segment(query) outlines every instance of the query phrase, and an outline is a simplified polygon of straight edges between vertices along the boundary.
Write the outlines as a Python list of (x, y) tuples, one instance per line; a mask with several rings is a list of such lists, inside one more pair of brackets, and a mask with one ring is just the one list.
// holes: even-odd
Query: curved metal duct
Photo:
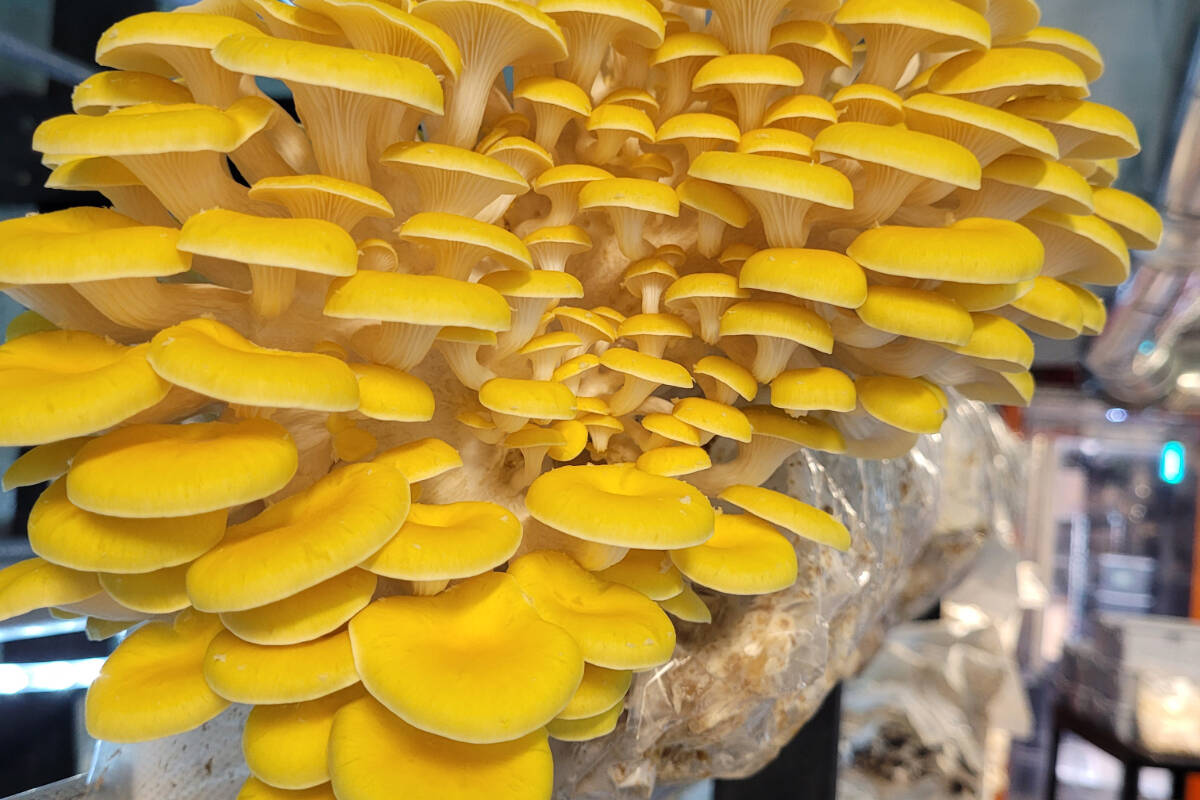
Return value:
[(1170, 397), (1169, 405), (1185, 409), (1200, 405), (1200, 342), (1195, 341), (1200, 334), (1200, 35), (1193, 46), (1188, 76), (1180, 99), (1183, 112), (1174, 149), (1158, 204), (1164, 218), (1164, 239), (1159, 249), (1139, 257), (1136, 275), (1118, 293), (1106, 331), (1096, 341), (1084, 362), (1110, 394), (1124, 401), (1141, 405), (1155, 403)]

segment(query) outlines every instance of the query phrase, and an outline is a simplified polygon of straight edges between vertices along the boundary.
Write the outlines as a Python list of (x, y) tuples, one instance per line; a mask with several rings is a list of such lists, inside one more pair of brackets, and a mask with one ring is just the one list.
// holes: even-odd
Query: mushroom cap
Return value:
[(533, 481), (526, 495), (526, 506), (533, 517), (547, 526), (584, 540), (609, 545), (655, 549), (675, 549), (704, 542), (712, 534), (713, 510), (701, 493), (682, 481), (646, 473), (627, 463), (559, 467), (541, 475)]
[(444, 173), (465, 175), (497, 194), (524, 194), (530, 186), (514, 168), (493, 157), (463, 148), (429, 142), (398, 142), (386, 148), (380, 158), (382, 163), (414, 172), (420, 172), (436, 175)]
[(443, 95), (440, 82), (428, 66), (409, 58), (297, 40), (269, 37), (257, 32), (253, 35), (232, 35), (222, 40), (212, 51), (213, 61), (231, 71), (366, 95), (396, 101), (428, 113), (439, 114), (443, 113)]
[(1005, 44), (1027, 48), (1042, 49), (1057, 53), (1070, 59), (1080, 67), (1089, 83), (1094, 82), (1100, 78), (1104, 71), (1104, 60), (1098, 48), (1090, 41), (1077, 33), (1057, 28), (1039, 26), (1011, 39), (1006, 39)]
[[(585, 353), (567, 360), (561, 364), (552, 372), (551, 380), (558, 382), (562, 382), (599, 367), (601, 363), (600, 357), (592, 353)], [(577, 398), (577, 410), (582, 407), (578, 402), (584, 398)]]
[(630, 688), (633, 675), (629, 670), (613, 670), (591, 664), (585, 664), (583, 678), (575, 694), (568, 705), (556, 719), (563, 720), (582, 719), (595, 716), (621, 702)]
[(625, 134), (646, 143), (653, 142), (655, 138), (655, 131), (653, 123), (649, 116), (642, 110), (618, 103), (601, 103), (591, 111), (585, 126), (588, 131), (595, 132), (601, 131)]
[(253, 708), (246, 719), (242, 740), (244, 757), (252, 774), (278, 788), (293, 790), (302, 790), (326, 784), (329, 779), (327, 756), (330, 733), (335, 713), (349, 702), (366, 695), (360, 684), (317, 699), (296, 704), (260, 705)]
[(846, 446), (842, 434), (835, 428), (819, 420), (812, 418), (794, 418), (777, 409), (766, 406), (749, 406), (742, 410), (753, 425), (754, 435), (781, 439), (808, 448), (836, 454), (845, 452)]
[(1037, 97), (1017, 99), (1004, 105), (1003, 110), (1048, 126), (1053, 130), (1066, 129), (1087, 134), (1086, 139), (1077, 145), (1065, 147), (1060, 144), (1060, 151), (1063, 157), (1095, 159), (1116, 158), (1129, 158), (1140, 152), (1141, 146), (1136, 128), (1131, 120), (1118, 110), (1102, 104), (1081, 100)]
[(1157, 248), (1162, 239), (1163, 229), (1163, 220), (1154, 207), (1136, 195), (1113, 188), (1098, 188), (1093, 191), (1096, 216), (1108, 223), (1118, 232), (1130, 249), (1149, 250)]
[(997, 159), (983, 169), (983, 179), (1043, 193), (1048, 199), (1039, 207), (1054, 211), (1072, 214), (1090, 214), (1093, 209), (1093, 191), (1081, 175), (1067, 165), (1047, 159), (1010, 154)]
[(854, 311), (864, 323), (877, 330), (927, 341), (963, 345), (969, 341), (973, 328), (970, 314), (951, 299), (935, 292), (898, 286), (876, 285), (869, 287), (867, 301)]
[(635, 462), (638, 469), (651, 474), (669, 477), (678, 477), (694, 473), (711, 467), (712, 463), (708, 452), (701, 447), (693, 445), (669, 445), (650, 449), (643, 452)]
[(817, 123), (833, 124), (837, 122), (838, 114), (832, 103), (820, 96), (807, 94), (795, 94), (780, 99), (769, 106), (763, 118), (763, 124), (768, 126), (800, 120), (811, 120)]
[(67, 498), (66, 481), (61, 478), (52, 483), (38, 498), (29, 515), (28, 532), (31, 546), (35, 553), (53, 563), (78, 570), (118, 573), (142, 573), (187, 563), (206, 552), (220, 541), (225, 532), (226, 511), (219, 510), (193, 516), (163, 518), (131, 519), (95, 514), (75, 507)]
[(95, 54), (97, 63), (118, 69), (146, 72), (168, 78), (176, 77), (178, 73), (160, 54), (162, 48), (173, 47), (210, 51), (228, 36), (240, 34), (262, 36), (262, 32), (246, 22), (221, 14), (183, 14), (164, 12), (146, 12), (125, 18), (112, 25), (100, 35)]
[(828, 323), (812, 310), (794, 304), (769, 301), (743, 301), (732, 306), (722, 314), (720, 321), (720, 333), (721, 337), (743, 335), (773, 337), (788, 340), (824, 353), (832, 352), (833, 335)]
[(0, 570), (0, 620), (6, 620), (40, 608), (60, 606), (85, 600), (100, 593), (101, 589), (95, 573), (78, 571), (54, 564), (39, 557), (32, 557), (12, 564)]
[(624, 708), (624, 701), (618, 701), (612, 707), (594, 716), (580, 719), (570, 720), (556, 719), (547, 724), (546, 729), (549, 736), (560, 741), (577, 742), (587, 741), (605, 736), (614, 731)]
[(742, 509), (753, 515), (805, 538), (847, 552), (851, 543), (849, 532), (844, 525), (828, 513), (783, 493), (757, 486), (735, 485), (726, 488), (718, 494), (718, 498)]
[[(437, 71), (445, 71), (455, 79), (459, 78), (463, 67), (462, 56), (454, 40), (437, 26), (409, 12), (408, 3), (393, 4), (388, 0), (300, 0), (299, 5), (333, 21), (336, 33), (340, 25), (353, 45), (362, 50), (378, 52), (403, 52), (433, 66)], [(277, 7), (283, 4), (271, 3)]]
[(600, 356), (602, 365), (609, 369), (638, 379), (680, 388), (691, 388), (693, 381), (687, 370), (679, 364), (668, 360), (625, 348), (613, 347), (604, 351)]
[(146, 346), (124, 347), (94, 334), (78, 331), (45, 331), (8, 340), (0, 348), (0, 444), (9, 446), (41, 444), (101, 431), (155, 405), (167, 395), (170, 386), (153, 371), (146, 359)]
[(951, 50), (986, 48), (990, 47), (992, 33), (987, 21), (982, 15), (963, 4), (949, 0), (847, 0), (836, 13), (836, 24), (852, 27), (866, 25), (908, 28), (941, 35), (940, 45)]
[(1095, 336), (1101, 334), (1105, 329), (1107, 318), (1107, 311), (1103, 302), (1098, 296), (1083, 287), (1068, 283), (1067, 285), (1076, 295), (1080, 302), (1083, 331), (1084, 335)]
[(754, 289), (782, 294), (845, 308), (856, 308), (866, 301), (867, 279), (862, 269), (854, 259), (835, 251), (796, 248), (772, 248), (756, 252), (744, 262), (738, 276), (738, 283), (744, 289)]
[(584, 296), (583, 286), (577, 278), (568, 273), (549, 270), (504, 270), (489, 273), (480, 279), (480, 286), (489, 287), (503, 296), (516, 298), (577, 299)]
[(107, 209), (82, 207), (0, 221), (0, 282), (15, 284), (57, 284), (134, 277), (166, 277), (186, 272), (190, 268), (191, 256), (177, 250), (181, 232), (169, 228), (141, 225), (134, 220)]
[(922, 380), (888, 376), (872, 376), (857, 378), (856, 387), (860, 404), (873, 417), (900, 430), (920, 434), (937, 433), (946, 415), (942, 399), (929, 383)]
[(361, 270), (351, 276), (335, 280), (330, 287), (324, 310), (327, 316), (351, 319), (364, 319), (434, 326), (461, 326), (496, 332), (507, 330), (511, 324), (511, 312), (503, 297), (489, 286), (438, 276)]
[(517, 355), (529, 355), (549, 352), (562, 353), (563, 351), (579, 347), (583, 341), (576, 335), (566, 331), (555, 331), (539, 335), (531, 339), (517, 351)]
[(297, 471), (298, 450), (285, 427), (261, 417), (238, 422), (207, 422), (175, 425), (145, 424), (119, 428), (86, 443), (77, 453), (66, 478), (67, 495), (74, 505), (94, 513), (136, 518), (188, 516), (226, 508), (264, 498), (282, 489)]
[(579, 209), (584, 210), (595, 208), (614, 208), (627, 209), (674, 217), (679, 215), (679, 199), (672, 188), (656, 181), (634, 178), (607, 178), (589, 182), (581, 189), (579, 197)]
[[(593, 18), (605, 17), (622, 21), (615, 33), (622, 42), (627, 40), (646, 48), (657, 48), (664, 43), (665, 24), (658, 8), (646, 0), (542, 0), (537, 7), (562, 25), (577, 24), (584, 31), (591, 31), (603, 23)], [(601, 30), (611, 30), (606, 24)]]
[(740, 153), (761, 154), (807, 160), (811, 160), (812, 150), (812, 139), (804, 134), (782, 128), (759, 128), (745, 132), (741, 137), (735, 150)]
[(209, 687), (201, 668), (209, 643), (223, 630), (216, 616), (185, 610), (172, 621), (150, 622), (128, 635), (107, 659), (88, 691), (85, 706), (86, 727), (90, 735), (112, 742), (137, 742), (169, 736), (190, 730), (213, 718), (229, 705)]
[(413, 504), (402, 526), (379, 550), (362, 562), (363, 569), (391, 578), (419, 581), (452, 580), (478, 575), (504, 563), (516, 552), (522, 537), (521, 522), (504, 507), (488, 502), (459, 502), (443, 505)]
[(554, 165), (554, 155), (533, 141), (523, 136), (504, 136), (486, 145), (485, 154), (511, 166), (524, 176), (529, 177), (539, 174)]
[(1131, 265), (1130, 254), (1120, 234), (1098, 216), (1070, 215), (1042, 209), (1030, 213), (1020, 222), (1042, 240), (1047, 252), (1047, 272), (1061, 278), (1078, 282), (1115, 286), (1124, 282), (1129, 276)]
[(1033, 279), (1009, 284), (979, 284), (948, 282), (942, 282), (935, 291), (952, 299), (968, 311), (972, 312), (993, 310), (1008, 305), (1029, 291), (1033, 286)]
[(901, 128), (860, 122), (842, 122), (824, 128), (814, 139), (813, 152), (840, 157), (892, 168), (910, 174), (956, 186), (973, 189), (980, 188), (981, 168), (973, 153), (957, 143), (935, 136)]
[(884, 274), (918, 279), (987, 284), (1014, 283), (1032, 278), (1040, 272), (1045, 262), (1045, 250), (1038, 238), (1022, 225), (1010, 221), (982, 218), (968, 218), (957, 222), (946, 228), (884, 226), (864, 231), (847, 248), (848, 256), (865, 268)]
[(791, 197), (841, 209), (853, 208), (853, 191), (847, 178), (838, 171), (823, 165), (806, 163), (791, 159), (753, 154), (710, 151), (699, 155), (688, 168), (688, 176), (740, 189)]
[(641, 423), (642, 427), (647, 431), (674, 442), (679, 442), (687, 446), (699, 446), (702, 436), (697, 429), (672, 415), (659, 413), (650, 413), (643, 416)]
[(972, 314), (974, 326), (971, 338), (965, 345), (946, 345), (947, 349), (964, 356), (969, 356), (982, 366), (1002, 372), (1017, 372), (1026, 371), (1032, 366), (1034, 355), (1034, 343), (1017, 324), (1001, 316), (980, 312)]
[(527, 248), (534, 248), (540, 245), (571, 245), (574, 252), (582, 252), (592, 247), (592, 240), (584, 229), (576, 225), (547, 226), (539, 228), (524, 237), (523, 242)]
[(655, 602), (636, 590), (603, 579), (584, 570), (568, 555), (554, 551), (538, 551), (521, 556), (509, 564), (508, 572), (543, 619), (564, 629), (577, 641), (585, 662), (612, 669), (648, 669), (668, 662), (675, 647), (675, 631), (670, 621)]
[(352, 653), (349, 633), (345, 630), (325, 637), (289, 645), (262, 645), (245, 642), (228, 631), (222, 631), (213, 638), (204, 654), (203, 667), (204, 678), (216, 693), (233, 702), (256, 704), (273, 704), (303, 702), (316, 699), (351, 686), (359, 681)]
[(800, 19), (802, 20), (788, 20), (772, 27), (768, 48), (772, 51), (787, 47), (798, 47), (818, 51), (827, 55), (842, 65), (849, 67), (853, 62), (853, 46), (847, 37), (831, 25), (815, 20)]
[(791, 542), (770, 524), (755, 516), (744, 514), (719, 514), (716, 519), (715, 533), (709, 541), (701, 545), (671, 552), (670, 559), (688, 579), (696, 583), (726, 594), (740, 595), (765, 594), (785, 589), (796, 581), (798, 569), (797, 557)]
[(45, 187), (50, 188), (68, 190), (92, 190), (113, 187), (138, 186), (143, 184), (131, 171), (115, 159), (105, 156), (79, 158), (64, 162), (55, 167), (46, 180)]
[(712, 615), (705, 603), (689, 585), (685, 587), (684, 591), (677, 596), (661, 602), (660, 606), (665, 610), (682, 621), (703, 624), (711, 623)]
[(513, 269), (532, 269), (531, 257), (527, 247), (518, 237), (502, 227), (459, 215), (442, 212), (421, 212), (409, 217), (397, 230), (399, 237), (407, 241), (432, 244), (446, 242), (477, 248), (481, 257), (489, 257), (506, 267)]
[(271, 603), (239, 611), (225, 612), (219, 615), (225, 627), (239, 638), (252, 643), (264, 645), (287, 645), (313, 640), (334, 632), (348, 621), (370, 601), (377, 585), (377, 577), (364, 569), (350, 569), (300, 592)]
[(613, 178), (613, 174), (608, 171), (591, 165), (579, 164), (563, 164), (550, 168), (539, 175), (530, 183), (535, 193), (544, 194), (547, 189), (557, 186), (578, 184), (582, 185), (595, 180)]
[(16, 314), (9, 322), (5, 329), (4, 338), (6, 342), (31, 334), (59, 330), (59, 328), (43, 316), (32, 310), (26, 310)]
[(260, 179), (250, 187), (248, 194), (251, 199), (283, 206), (292, 211), (293, 216), (304, 217), (309, 215), (295, 213), (294, 209), (308, 209), (328, 207), (346, 207), (363, 216), (388, 219), (394, 216), (394, 211), (383, 195), (369, 187), (327, 175), (312, 174), (306, 175), (273, 176)]
[(777, 408), (793, 411), (829, 410), (839, 412), (852, 412), (858, 403), (853, 380), (842, 371), (829, 367), (815, 367), (788, 370), (781, 373), (771, 383), (771, 405)]
[(250, 406), (306, 409), (320, 411), (351, 411), (359, 406), (358, 382), (353, 371), (339, 359), (314, 353), (277, 350), (258, 346), (225, 324), (209, 319), (197, 318), (161, 330), (151, 341), (147, 359), (160, 376), (173, 384), (222, 401)]
[(161, 105), (149, 103), (118, 109), (102, 116), (68, 115), (54, 117), (40, 124), (33, 134), (33, 148), (50, 158), (65, 156), (114, 156), (211, 151), (226, 153), (234, 151), (268, 125), (274, 110), (263, 98), (243, 97), (225, 110), (198, 104)]
[(984, 131), (996, 137), (1002, 137), (1014, 149), (1054, 160), (1059, 156), (1058, 144), (1052, 133), (1041, 125), (1012, 113), (955, 97), (925, 91), (904, 99), (905, 122), (910, 129), (930, 134), (946, 136), (945, 132), (960, 127)]
[(706, 61), (692, 78), (692, 91), (746, 84), (796, 88), (803, 84), (804, 78), (802, 71), (795, 63), (781, 56), (766, 54), (739, 53), (718, 56)]
[(509, 570), (509, 574), (490, 572), (469, 579), (433, 597), (389, 597), (376, 600), (349, 623), (355, 659), (366, 689), (403, 721), (426, 732), (480, 745), (508, 741), (536, 732), (567, 705), (580, 683), (584, 669), (580, 648), (564, 628), (539, 615)]
[(435, 438), (425, 438), (394, 447), (376, 456), (372, 461), (398, 469), (412, 484), (435, 477), (448, 471), (462, 466), (462, 460), (457, 450), (442, 440)]
[(688, 140), (709, 140), (736, 144), (741, 139), (741, 133), (736, 123), (726, 117), (710, 113), (696, 112), (679, 114), (664, 121), (657, 130), (655, 140), (658, 144)]
[(687, 300), (712, 298), (731, 299), (746, 299), (751, 295), (739, 286), (737, 278), (726, 273), (692, 273), (675, 279), (667, 288), (663, 296), (664, 302), (670, 307), (680, 304)]
[(651, 66), (657, 66), (684, 59), (709, 58), (728, 54), (728, 50), (715, 36), (691, 31), (667, 35), (653, 53), (650, 60)]
[(574, 419), (576, 410), (576, 400), (574, 394), (565, 386), (557, 382), (506, 378), (492, 378), (481, 386), (479, 392), (479, 403), (492, 412), (533, 419), (557, 420)]
[(680, 338), (690, 338), (693, 334), (692, 330), (682, 318), (671, 314), (663, 313), (647, 314), (643, 313), (629, 316), (618, 326), (618, 338), (630, 338), (644, 336), (650, 336)]
[(600, 579), (632, 588), (653, 600), (662, 600), (674, 596), (683, 590), (684, 583), (678, 570), (672, 564), (666, 552), (655, 550), (630, 549), (622, 559), (613, 565), (595, 573)]
[(275, 787), (251, 776), (243, 784), (237, 795), (235, 800), (336, 800), (329, 783), (325, 783), (305, 789), (294, 790)]
[(554, 422), (551, 427), (560, 435), (562, 444), (553, 445), (546, 451), (553, 460), (561, 462), (572, 461), (581, 454), (587, 445), (590, 432), (586, 425), (578, 420), (563, 420)]
[(711, 355), (701, 358), (693, 367), (693, 374), (709, 377), (716, 381), (729, 387), (744, 399), (748, 401), (753, 400), (758, 391), (758, 383), (751, 372), (740, 364), (722, 356)]
[(1000, 47), (981, 52), (973, 51), (960, 54), (939, 65), (929, 77), (928, 89), (939, 94), (952, 95), (968, 95), (1009, 88), (1016, 90), (1022, 87), (1038, 91), (1057, 90), (1074, 97), (1087, 97), (1087, 80), (1082, 70), (1070, 59), (1053, 52), (1021, 47)]
[(533, 76), (523, 79), (516, 84), (513, 91), (513, 98), (520, 100), (525, 100), (533, 104), (550, 106), (563, 109), (578, 117), (587, 117), (592, 111), (592, 101), (584, 90), (572, 82), (550, 76)]
[(1011, 307), (1027, 315), (1029, 319), (1022, 320), (1021, 325), (1046, 337), (1058, 339), (1071, 339), (1079, 335), (1083, 329), (1083, 310), (1078, 297), (1064, 282), (1045, 276), (1039, 276), (1033, 280), (1033, 288), (1011, 303)]
[[(347, 704), (335, 716), (330, 738), (329, 762), (333, 788), (340, 800), (384, 800), (390, 797), (435, 797), (441, 800), (469, 800), (485, 795), (496, 800), (535, 800), (549, 796), (553, 783), (553, 761), (546, 734), (540, 729), (514, 740), (484, 745), (464, 743), (427, 733), (406, 723), (373, 698), (363, 698)], [(379, 779), (382, 774), (390, 777), (386, 783)], [(495, 698), (484, 698), (491, 704)]]
[(855, 83), (844, 87), (835, 92), (831, 101), (841, 120), (846, 121), (872, 122), (876, 124), (895, 125), (905, 121), (904, 100), (894, 92), (879, 86), (867, 83)]
[(185, 222), (179, 236), (178, 248), (184, 252), (260, 265), (299, 270), (333, 276), (352, 276), (357, 268), (357, 247), (352, 237), (338, 225), (322, 220), (260, 217), (220, 208), (212, 208), (193, 215)]
[(372, 419), (401, 422), (423, 422), (432, 419), (435, 409), (435, 400), (432, 390), (420, 379), (403, 371), (382, 365), (357, 363), (349, 365), (357, 379), (359, 398), (358, 413)]
[(194, 606), (207, 611), (239, 611), (282, 600), (346, 571), (378, 551), (404, 522), (410, 507), (409, 482), (396, 468), (376, 463), (357, 463), (333, 470), (307, 489), (283, 499), (247, 521), (230, 527), (223, 542), (195, 561), (187, 574), (188, 592)]
[(0, 483), (0, 491), (8, 491), (25, 486), (31, 486), (50, 481), (62, 475), (67, 471), (70, 461), (78, 450), (91, 437), (76, 437), (56, 441), (34, 447), (19, 455), (3, 474), (3, 479)]
[[(187, 563), (148, 572), (136, 573), (99, 573), (100, 584), (109, 597), (123, 608), (147, 614), (166, 614), (178, 612), (188, 607), (190, 602), (187, 596), (185, 583)], [(125, 620), (112, 620), (119, 623)]]
[(159, 75), (141, 71), (115, 70), (95, 73), (73, 87), (71, 99), (75, 113), (101, 115), (112, 109), (150, 102), (163, 104), (192, 103), (193, 99), (191, 92), (186, 87)]
[(675, 187), (680, 204), (701, 213), (715, 217), (723, 223), (736, 228), (744, 228), (752, 219), (752, 209), (737, 193), (719, 184), (692, 178), (686, 178)]
[(1035, 389), (1035, 380), (1030, 373), (987, 373), (988, 379), (956, 385), (955, 390), (969, 399), (987, 403), (1025, 407), (1029, 405), (1033, 397)]
[(680, 400), (675, 404), (672, 415), (693, 427), (711, 434), (746, 443), (751, 440), (752, 429), (749, 421), (741, 411), (730, 405), (699, 397), (687, 397)]

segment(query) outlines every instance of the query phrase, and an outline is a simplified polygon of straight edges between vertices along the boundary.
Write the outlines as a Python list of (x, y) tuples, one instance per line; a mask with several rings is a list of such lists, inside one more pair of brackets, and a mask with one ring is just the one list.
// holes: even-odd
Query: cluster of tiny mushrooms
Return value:
[[(4, 475), (5, 489), (49, 481), (28, 522), (35, 557), (0, 571), (0, 619), (39, 608), (84, 617), (93, 637), (126, 633), (87, 695), (86, 725), (97, 738), (129, 743), (182, 733), (211, 719), (232, 703), (251, 704), (242, 744), (251, 775), (239, 798), (409, 798), (527, 800), (550, 797), (554, 771), (547, 737), (574, 742), (606, 735), (618, 724), (633, 674), (667, 664), (675, 646), (674, 622), (710, 622), (702, 591), (746, 595), (781, 591), (797, 579), (796, 537), (846, 550), (851, 536), (833, 515), (760, 485), (801, 448), (868, 458), (895, 458), (944, 422), (948, 388), (983, 402), (1025, 405), (1032, 395), (1030, 331), (1058, 339), (1099, 333), (1105, 307), (1083, 284), (1115, 286), (1129, 275), (1129, 249), (1156, 247), (1162, 223), (1147, 203), (1109, 186), (1139, 141), (1126, 116), (1085, 99), (1104, 64), (1091, 42), (1044, 26), (1032, 0), (204, 0), (169, 13), (143, 13), (113, 24), (97, 45), (99, 72), (75, 88), (73, 113), (45, 121), (33, 135), (55, 188), (102, 192), (112, 207), (81, 207), (0, 222), (0, 288), (31, 310), (15, 319), (0, 350), (0, 445), (32, 446)], [(298, 120), (268, 96), (259, 79), (282, 81), (294, 99)]]

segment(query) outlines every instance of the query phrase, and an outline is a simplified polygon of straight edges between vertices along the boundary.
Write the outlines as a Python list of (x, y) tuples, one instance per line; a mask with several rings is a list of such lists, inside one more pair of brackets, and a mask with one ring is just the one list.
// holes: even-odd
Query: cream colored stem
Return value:
[(252, 264), (248, 266), (252, 282), (251, 303), (254, 311), (260, 318), (268, 320), (281, 316), (291, 305), (295, 294), (296, 270)]
[(25, 286), (8, 286), (3, 291), (21, 305), (38, 313), (60, 328), (68, 330), (83, 330), (102, 335), (122, 343), (145, 341), (148, 337), (144, 331), (133, 329), (117, 324), (104, 315), (80, 295), (75, 289), (68, 285), (29, 285)]
[(75, 288), (102, 314), (120, 325), (152, 332), (195, 317), (209, 316), (244, 332), (247, 328), (247, 307), (245, 295), (222, 287), (199, 284), (167, 284), (148, 277), (75, 283)]

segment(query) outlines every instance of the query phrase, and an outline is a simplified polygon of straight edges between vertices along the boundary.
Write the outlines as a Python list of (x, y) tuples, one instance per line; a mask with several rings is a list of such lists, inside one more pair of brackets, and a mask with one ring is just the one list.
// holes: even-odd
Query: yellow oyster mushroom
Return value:
[(223, 625), (241, 639), (254, 644), (267, 645), (285, 645), (311, 641), (336, 631), (369, 603), (377, 586), (377, 577), (367, 570), (351, 569), (295, 594), (274, 602), (240, 611), (224, 612), (219, 615)]
[(100, 584), (107, 594), (122, 607), (146, 614), (167, 614), (180, 611), (191, 605), (186, 590), (187, 563), (144, 573), (99, 573)]
[(308, 789), (328, 782), (330, 777), (327, 756), (334, 716), (345, 705), (364, 696), (366, 692), (361, 685), (355, 685), (320, 698), (297, 703), (258, 705), (249, 712), (243, 730), (242, 747), (248, 768), (257, 779), (276, 788), (292, 790)]
[(565, 708), (582, 680), (583, 666), (579, 647), (566, 631), (539, 616), (511, 575), (489, 572), (467, 580), (433, 597), (388, 597), (375, 601), (349, 623), (355, 660), (367, 690), (404, 722), (428, 733), (474, 744), (509, 742), (535, 733)]
[(91, 572), (83, 572), (56, 565), (37, 556), (11, 564), (0, 571), (0, 620), (8, 619), (41, 608), (69, 605), (98, 595), (101, 591), (97, 576)]
[(684, 622), (703, 624), (711, 623), (712, 619), (711, 611), (700, 597), (689, 585), (677, 596), (661, 602), (660, 606), (669, 613)]
[(361, 463), (336, 468), (306, 490), (283, 499), (248, 521), (230, 527), (222, 543), (195, 561), (188, 573), (188, 593), (198, 609), (223, 612), (240, 611), (278, 601), (314, 586), (358, 564), (382, 547), (406, 519), (410, 505), (409, 482), (399, 470), (378, 463)]
[(533, 482), (526, 494), (526, 505), (532, 517), (548, 526), (583, 540), (622, 547), (675, 549), (701, 543), (712, 535), (713, 510), (703, 495), (684, 482), (643, 472), (631, 464), (561, 466), (541, 475)]
[(845, 526), (830, 514), (780, 492), (756, 486), (736, 485), (722, 490), (717, 498), (737, 506), (753, 515), (790, 531), (804, 538), (845, 551), (850, 548), (850, 535)]
[(591, 717), (569, 720), (556, 719), (547, 724), (546, 729), (550, 737), (561, 741), (580, 742), (598, 738), (609, 734), (614, 730), (624, 709), (624, 701), (618, 701), (613, 706), (601, 713)]
[(787, 588), (795, 582), (798, 569), (796, 554), (792, 544), (772, 525), (753, 515), (723, 514), (717, 516), (715, 535), (705, 544), (669, 553), (672, 562), (690, 581), (726, 594), (745, 595), (767, 594)]
[(678, 570), (672, 565), (667, 553), (662, 551), (632, 549), (619, 562), (594, 574), (607, 581), (623, 585), (636, 590), (653, 600), (660, 601), (674, 596), (683, 590), (683, 581)]
[(235, 423), (218, 422), (177, 425), (133, 425), (113, 431), (88, 442), (77, 452), (66, 478), (67, 496), (75, 506), (94, 513), (128, 517), (177, 517), (199, 514), (261, 499), (283, 488), (296, 472), (298, 460), (297, 449), (285, 427), (265, 419), (250, 419)]
[(219, 620), (214, 616), (188, 610), (180, 613), (173, 622), (151, 622), (129, 635), (108, 658), (86, 694), (85, 715), (88, 732), (96, 738), (114, 742), (140, 742), (186, 732), (213, 718), (228, 706), (228, 702), (209, 687), (202, 670), (206, 649), (222, 629)]
[(236, 800), (337, 800), (329, 783), (325, 783), (302, 790), (293, 790), (277, 788), (250, 776), (244, 783), (236, 796)]
[(442, 440), (434, 438), (426, 438), (406, 443), (390, 449), (375, 457), (374, 462), (394, 468), (403, 474), (411, 484), (432, 478), (462, 466), (463, 462), (457, 450)]
[(583, 679), (571, 700), (556, 719), (561, 720), (572, 720), (593, 717), (611, 708), (622, 701), (631, 686), (633, 674), (630, 670), (612, 670), (590, 664), (585, 664)]
[(216, 693), (233, 702), (256, 704), (272, 704), (302, 702), (320, 698), (351, 686), (359, 681), (352, 654), (349, 633), (344, 630), (325, 637), (290, 645), (259, 645), (243, 641), (230, 632), (223, 630), (209, 642), (203, 658), (203, 677)]
[(17, 457), (4, 473), (0, 487), (0, 491), (10, 491), (16, 488), (34, 485), (53, 480), (64, 474), (76, 452), (88, 441), (91, 437), (74, 437), (36, 446)]
[(483, 795), (497, 800), (544, 800), (550, 796), (553, 782), (553, 762), (545, 731), (540, 729), (509, 741), (480, 745), (451, 740), (414, 728), (372, 698), (362, 698), (348, 704), (336, 713), (330, 735), (329, 764), (333, 788), (339, 800), (385, 800), (396, 796), (445, 800), (474, 800)]
[(640, 592), (602, 579), (584, 569), (568, 555), (553, 551), (538, 551), (521, 556), (509, 564), (508, 573), (532, 603), (541, 617), (563, 628), (577, 641), (584, 661), (611, 669), (645, 670), (662, 664), (670, 659), (675, 646), (675, 631), (669, 620), (656, 603)]
[(713, 465), (711, 459), (706, 449), (693, 445), (668, 445), (655, 447), (644, 451), (635, 462), (637, 468), (654, 475), (677, 478), (707, 469)]

